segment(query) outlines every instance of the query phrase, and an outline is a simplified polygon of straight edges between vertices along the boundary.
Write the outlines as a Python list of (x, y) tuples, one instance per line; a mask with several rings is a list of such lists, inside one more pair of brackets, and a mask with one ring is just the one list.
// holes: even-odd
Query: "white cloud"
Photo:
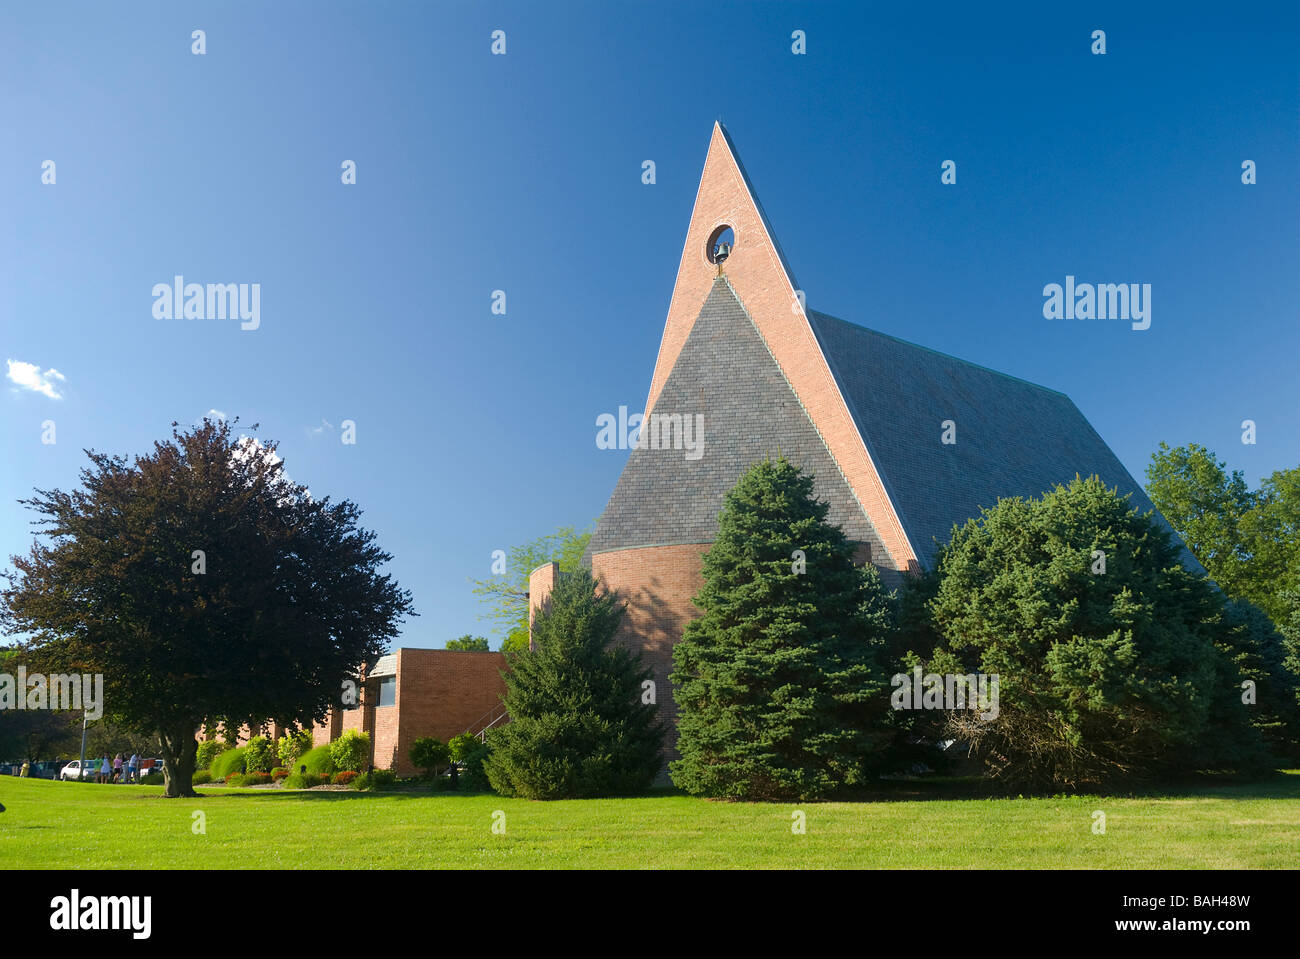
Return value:
[(52, 399), (62, 399), (62, 394), (56, 384), (66, 381), (65, 376), (55, 369), (51, 368), (42, 372), (39, 365), (9, 359), (6, 361), (8, 367), (7, 378), (19, 388), (40, 393)]
[(308, 431), (311, 436), (321, 436), (326, 429), (333, 430), (335, 427), (326, 420), (322, 419), (320, 426), (308, 428)]
[(208, 410), (205, 417), (218, 419), (224, 421), (228, 416), (222, 411), (213, 408)]

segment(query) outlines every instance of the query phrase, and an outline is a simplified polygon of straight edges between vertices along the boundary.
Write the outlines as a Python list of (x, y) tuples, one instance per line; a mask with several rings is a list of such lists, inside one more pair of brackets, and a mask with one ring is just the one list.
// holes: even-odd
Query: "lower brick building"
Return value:
[(410, 762), (409, 751), (415, 739), (432, 736), (444, 741), (465, 732), (475, 733), (506, 720), (501, 701), (506, 689), (501, 673), (507, 667), (502, 653), (410, 648), (401, 648), (381, 658), (365, 675), (356, 707), (333, 709), (323, 722), (313, 728), (314, 745), (330, 742), (350, 728), (370, 734), (372, 746), (371, 761), (376, 768), (390, 769), (404, 778), (420, 771)]
[[(413, 648), (401, 648), (382, 657), (364, 675), (354, 707), (336, 707), (311, 729), (314, 747), (329, 743), (350, 729), (370, 735), (372, 750), (367, 765), (392, 770), (400, 777), (409, 777), (421, 772), (409, 761), (409, 751), (415, 739), (433, 736), (444, 742), (461, 733), (480, 734), (484, 729), (509, 721), (501, 701), (506, 689), (502, 674), (507, 665), (502, 653)], [(267, 736), (276, 741), (286, 732), (278, 723), (241, 727), (236, 740), (241, 746), (254, 736)], [(199, 738), (218, 739), (217, 728), (199, 732)]]

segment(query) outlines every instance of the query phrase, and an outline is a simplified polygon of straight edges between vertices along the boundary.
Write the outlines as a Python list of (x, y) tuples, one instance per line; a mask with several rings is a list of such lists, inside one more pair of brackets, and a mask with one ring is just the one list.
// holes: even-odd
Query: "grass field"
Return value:
[[(967, 787), (951, 784), (899, 784), (880, 801), (855, 803), (753, 804), (711, 802), (670, 793), (630, 799), (548, 802), (510, 800), (487, 794), (321, 792), (201, 788), (198, 800), (162, 800), (161, 787), (111, 786), (0, 777), (0, 868), (829, 868), (1300, 868), (1300, 769), (1264, 783), (1208, 785), (1129, 797), (959, 798)], [(806, 835), (792, 833), (793, 810), (806, 815)], [(1093, 833), (1095, 809), (1106, 813), (1105, 835)], [(505, 834), (491, 832), (496, 812), (504, 813)], [(205, 834), (194, 833), (195, 812), (203, 812)]]

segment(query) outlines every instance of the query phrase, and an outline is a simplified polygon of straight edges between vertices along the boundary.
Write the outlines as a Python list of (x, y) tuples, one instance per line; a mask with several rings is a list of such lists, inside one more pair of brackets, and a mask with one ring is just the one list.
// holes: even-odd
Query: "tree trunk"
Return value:
[(181, 731), (160, 732), (159, 737), (164, 760), (164, 798), (194, 797), (197, 795), (193, 787), (192, 780), (196, 765), (198, 745), (192, 725)]

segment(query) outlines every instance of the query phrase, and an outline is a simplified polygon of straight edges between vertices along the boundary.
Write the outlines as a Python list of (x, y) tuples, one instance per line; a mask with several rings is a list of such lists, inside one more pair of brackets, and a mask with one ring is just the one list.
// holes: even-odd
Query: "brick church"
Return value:
[[(701, 558), (716, 535), (724, 495), (751, 463), (781, 454), (815, 477), (816, 495), (829, 504), (829, 516), (856, 545), (858, 560), (875, 564), (886, 587), (897, 585), (908, 571), (929, 568), (953, 528), (1005, 496), (1036, 496), (1079, 475), (1097, 475), (1143, 512), (1154, 509), (1145, 494), (1067, 395), (889, 336), (809, 308), (727, 132), (720, 123), (714, 127), (649, 388), (646, 421), (658, 413), (664, 425), (703, 424), (700, 455), (685, 455), (680, 442), (639, 443), (633, 450), (591, 538), (587, 556), (594, 576), (628, 602), (619, 640), (640, 653), (655, 676), (659, 705), (669, 720), (675, 715), (671, 685), (672, 649), (697, 611), (690, 601), (702, 586)], [(550, 563), (531, 574), (530, 605), (543, 605), (559, 571)]]

